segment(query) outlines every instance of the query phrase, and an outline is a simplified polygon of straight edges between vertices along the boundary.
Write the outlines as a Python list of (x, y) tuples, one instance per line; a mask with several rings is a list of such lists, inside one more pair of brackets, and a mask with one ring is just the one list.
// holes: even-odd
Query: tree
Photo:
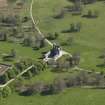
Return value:
[(59, 33), (55, 32), (55, 38), (56, 40), (59, 36)]
[(23, 96), (30, 96), (34, 94), (34, 88), (31, 86), (25, 85), (27, 86), (22, 86), (19, 91), (19, 94)]
[(5, 82), (9, 81), (9, 77), (7, 72), (4, 74), (5, 78)]
[(37, 82), (39, 83), (36, 83), (32, 85), (25, 85), (21, 86), (18, 90), (20, 95), (26, 96), (30, 96), (37, 93), (42, 93), (43, 90), (45, 85), (41, 82)]
[(33, 67), (32, 67), (30, 71), (31, 71), (32, 75), (35, 75), (39, 73), (39, 72), (36, 66), (35, 66)]
[(7, 41), (7, 34), (5, 32), (1, 32), (0, 35), (0, 41)]
[(82, 10), (82, 4), (81, 0), (75, 0), (74, 4), (74, 8), (76, 12), (77, 11), (81, 12)]
[(88, 10), (87, 16), (90, 17), (94, 16), (93, 15), (92, 10)]
[(12, 48), (9, 54), (6, 54), (1, 58), (5, 61), (12, 61), (16, 56), (16, 51), (13, 49)]
[(85, 4), (88, 4), (96, 2), (96, 0), (83, 0), (81, 1)]
[(19, 70), (19, 72), (23, 70), (23, 66), (21, 62), (17, 62), (14, 64), (17, 70)]
[(16, 57), (16, 53), (15, 49), (11, 49), (10, 55), (15, 58)]
[(25, 16), (24, 18), (23, 16), (22, 22), (25, 23), (23, 22), (27, 22), (31, 19), (27, 16)]
[(37, 50), (41, 48), (45, 47), (45, 38), (40, 37), (36, 36), (35, 41), (34, 45), (35, 43), (34, 48), (34, 49), (38, 49)]
[(88, 71), (87, 73), (84, 69), (84, 71), (82, 71), (77, 75), (80, 77), (81, 85), (87, 85), (88, 80), (89, 76), (88, 75)]
[(2, 95), (4, 98), (9, 96), (11, 93), (12, 92), (10, 87), (6, 86), (7, 87), (3, 88), (2, 93)]
[(37, 62), (34, 64), (34, 68), (37, 74), (44, 70), (44, 65), (39, 62)]
[(32, 42), (31, 38), (29, 37), (25, 38), (24, 37), (23, 44), (25, 46), (31, 46)]
[(53, 94), (53, 86), (50, 84), (46, 84), (48, 85), (44, 85), (41, 92), (41, 95), (49, 95)]
[(54, 17), (55, 19), (59, 19), (64, 18), (65, 11), (63, 10), (61, 10), (60, 13), (59, 13), (55, 16)]
[(14, 26), (11, 30), (11, 36), (16, 37), (18, 33), (18, 32), (17, 28), (14, 28)]
[(75, 24), (72, 23), (70, 26), (70, 31), (73, 32), (75, 31)]
[(30, 79), (32, 76), (32, 74), (30, 70), (28, 71), (23, 75), (28, 79)]
[(13, 69), (9, 70), (8, 70), (7, 74), (8, 73), (9, 80), (10, 79), (11, 79), (15, 77), (16, 75)]
[(62, 91), (66, 88), (66, 81), (65, 83), (64, 79), (57, 78), (59, 79), (55, 79), (53, 83), (53, 93), (58, 93)]
[(17, 5), (22, 7), (24, 4), (25, 0), (18, 0), (16, 1), (16, 5)]
[(74, 55), (73, 53), (73, 59), (74, 65), (79, 65), (80, 61), (80, 54), (79, 53), (75, 53)]
[(6, 72), (4, 75), (0, 76), (0, 84), (2, 84), (6, 83), (9, 79), (8, 74)]

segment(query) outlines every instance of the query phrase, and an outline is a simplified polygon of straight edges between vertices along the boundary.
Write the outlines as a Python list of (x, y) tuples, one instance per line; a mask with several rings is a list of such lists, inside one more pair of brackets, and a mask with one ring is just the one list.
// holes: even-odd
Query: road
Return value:
[(0, 88), (3, 88), (7, 86), (8, 85), (21, 76), (33, 67), (35, 65), (33, 65), (29, 67), (23, 71), (14, 78), (10, 80), (6, 83), (4, 85), (0, 85)]
[[(52, 44), (48, 39), (45, 38), (43, 33), (41, 32), (34, 19), (32, 10), (33, 8), (34, 0), (32, 0), (30, 7), (30, 14), (32, 21), (35, 26), (35, 30), (39, 33), (39, 35), (43, 36), (41, 37), (46, 39), (44, 40), (51, 46), (53, 46), (53, 42)], [(35, 65), (33, 65), (29, 67), (19, 74), (14, 78), (10, 80), (5, 84), (4, 85), (0, 85), (0, 88), (4, 88), (5, 87), (11, 83), (25, 73), (33, 67)], [(64, 54), (71, 56), (72, 58), (72, 55), (68, 52), (62, 50), (62, 52), (63, 54), (61, 55), (66, 55)], [(80, 71), (84, 71), (84, 69), (78, 67), (74, 67), (75, 71), (77, 69)], [(85, 71), (92, 72), (91, 70), (87, 70)], [(97, 73), (101, 73), (99, 72), (94, 72)]]
[[(37, 34), (41, 35), (42, 38), (45, 38), (45, 41), (50, 45), (53, 46), (53, 43), (51, 42), (47, 39), (46, 39), (44, 34), (41, 32), (34, 19), (33, 12), (33, 8), (34, 0), (32, 0), (30, 7), (30, 16), (34, 25), (35, 25), (35, 30), (39, 33)], [(61, 50), (62, 54), (61, 58), (63, 55), (68, 55), (72, 57), (72, 55), (68, 52)], [(56, 60), (59, 58), (59, 54), (56, 58)]]
[[(33, 16), (33, 11), (32, 13), (33, 8), (34, 0), (32, 0), (30, 7), (30, 14), (32, 21), (35, 26), (35, 30), (39, 33), (38, 34), (42, 36), (42, 38), (46, 38), (45, 37), (38, 27), (37, 26)], [(53, 45), (49, 40), (45, 39), (45, 40), (49, 45), (53, 46)]]
[[(45, 38), (44, 35), (40, 30), (35, 21), (33, 15), (33, 11), (32, 13), (33, 9), (33, 5), (35, 0), (32, 0), (30, 7), (30, 14), (32, 21), (35, 26), (35, 29), (39, 34), (40, 35), (44, 38)], [(86, 70), (88, 72), (92, 72), (92, 70), (87, 70), (82, 68), (76, 67), (72, 68), (75, 69), (79, 69), (77, 70), (82, 71)], [(68, 56), (72, 57), (71, 53), (67, 52), (62, 50), (61, 53), (62, 51), (62, 55), (70, 55)], [(53, 43), (52, 43), (47, 39), (44, 40), (50, 45), (53, 46)], [(101, 72), (94, 72), (98, 74), (99, 73)], [(56, 58), (55, 58), (56, 60), (58, 59)], [(60, 57), (62, 57), (61, 55)]]

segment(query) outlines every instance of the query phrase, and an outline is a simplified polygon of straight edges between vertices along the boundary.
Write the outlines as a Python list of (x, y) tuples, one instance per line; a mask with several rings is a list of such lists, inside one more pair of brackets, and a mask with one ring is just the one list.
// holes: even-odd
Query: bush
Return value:
[(45, 85), (41, 82), (37, 83), (36, 83), (32, 85), (23, 85), (18, 88), (18, 91), (20, 95), (25, 96), (29, 96), (33, 95), (37, 93), (42, 93)]
[(99, 15), (98, 11), (94, 10), (95, 11), (89, 10), (88, 10), (87, 14), (82, 16), (82, 17), (91, 18), (97, 18)]
[(24, 38), (23, 43), (24, 46), (31, 46), (32, 42), (31, 38), (29, 36), (28, 38)]
[(62, 11), (55, 16), (53, 17), (56, 19), (60, 19), (64, 18), (64, 14), (65, 14), (64, 10), (60, 10)]
[(52, 85), (53, 86), (52, 90), (53, 88), (53, 93), (58, 93), (62, 91), (66, 88), (66, 81), (65, 83), (64, 79), (63, 79), (57, 78), (59, 79), (55, 79)]
[(34, 90), (33, 87), (29, 86), (24, 86), (22, 87), (21, 88), (19, 94), (23, 96), (30, 96), (34, 94)]
[(8, 72), (8, 78), (11, 79), (15, 77), (16, 77), (15, 71), (12, 69), (10, 70), (8, 70), (7, 74)]
[(53, 86), (49, 84), (48, 85), (44, 85), (42, 91), (41, 90), (41, 95), (49, 95), (53, 94)]
[(2, 96), (3, 97), (5, 97), (3, 98), (7, 97), (12, 93), (11, 88), (7, 86), (8, 87), (3, 88), (2, 92), (1, 90)]
[(52, 40), (54, 40), (58, 38), (59, 36), (59, 35), (56, 31), (54, 34), (48, 33), (47, 39)]
[(75, 24), (74, 23), (70, 24), (70, 28), (66, 30), (61, 31), (64, 33), (75, 32), (80, 32), (81, 28), (81, 23), (80, 22)]

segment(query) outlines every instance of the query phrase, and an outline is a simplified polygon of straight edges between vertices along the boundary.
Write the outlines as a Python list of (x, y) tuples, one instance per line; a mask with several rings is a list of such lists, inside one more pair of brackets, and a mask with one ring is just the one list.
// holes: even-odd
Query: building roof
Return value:
[(5, 64), (0, 63), (0, 76), (4, 75), (6, 71), (10, 70), (8, 69), (12, 67), (13, 66)]

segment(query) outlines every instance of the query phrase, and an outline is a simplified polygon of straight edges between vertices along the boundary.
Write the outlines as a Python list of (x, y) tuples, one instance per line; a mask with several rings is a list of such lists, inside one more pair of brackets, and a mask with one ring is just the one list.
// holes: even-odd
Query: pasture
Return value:
[[(84, 5), (84, 7), (83, 11), (81, 15), (72, 15), (71, 13), (67, 12), (64, 13), (64, 17), (62, 19), (58, 19), (52, 18), (56, 15), (60, 13), (60, 12), (64, 7), (72, 5), (72, 3), (67, 0), (35, 0), (33, 8), (33, 14), (35, 19), (39, 21), (38, 25), (40, 29), (44, 34), (46, 37), (48, 33), (50, 33), (54, 34), (55, 32), (59, 33), (59, 36), (55, 42), (59, 43), (63, 49), (71, 53), (72, 54), (78, 52), (79, 52), (81, 56), (80, 67), (86, 69), (100, 71), (105, 71), (105, 67), (101, 66), (96, 66), (103, 64), (103, 60), (98, 57), (105, 52), (105, 23), (104, 25), (105, 19), (105, 11), (104, 13), (105, 8), (105, 4), (103, 1), (97, 2), (93, 4)], [(5, 99), (1, 98), (0, 103), (0, 105), (103, 105), (105, 102), (105, 97), (104, 90), (98, 89), (88, 89), (74, 88), (70, 88), (72, 89), (67, 89), (59, 94), (54, 95), (42, 96), (38, 94), (31, 96), (28, 97), (20, 96), (16, 93), (13, 93), (12, 95)], [(15, 49), (17, 53), (17, 58), (12, 62), (10, 63), (13, 63), (19, 59), (24, 58), (31, 58), (34, 60), (36, 60), (41, 57), (42, 53), (42, 52), (50, 50), (48, 46), (37, 51), (32, 50), (32, 48), (26, 47), (21, 46), (20, 44), (16, 44), (5, 42), (0, 42), (0, 62), (4, 62), (2, 60), (2, 54), (4, 53), (8, 53), (11, 49)], [(75, 75), (71, 73), (71, 71), (67, 72), (57, 73), (52, 72), (48, 69), (40, 74), (28, 80), (23, 80), (24, 83), (31, 83), (31, 84), (38, 81), (43, 81), (47, 83), (49, 83), (53, 81), (56, 77), (62, 77)], [(62, 33), (62, 31), (68, 29), (72, 23), (77, 23), (79, 22), (82, 24), (81, 31), (76, 33)], [(88, 10), (95, 10), (99, 12), (99, 17), (94, 19), (88, 18), (83, 18), (82, 16), (88, 12)], [(29, 16), (29, 11), (28, 7), (31, 2), (31, 0), (27, 0), (26, 4), (27, 8), (23, 9), (20, 13), (22, 16), (25, 15)], [(69, 46), (62, 45), (62, 42), (66, 42), (69, 37), (73, 37), (73, 45)]]

